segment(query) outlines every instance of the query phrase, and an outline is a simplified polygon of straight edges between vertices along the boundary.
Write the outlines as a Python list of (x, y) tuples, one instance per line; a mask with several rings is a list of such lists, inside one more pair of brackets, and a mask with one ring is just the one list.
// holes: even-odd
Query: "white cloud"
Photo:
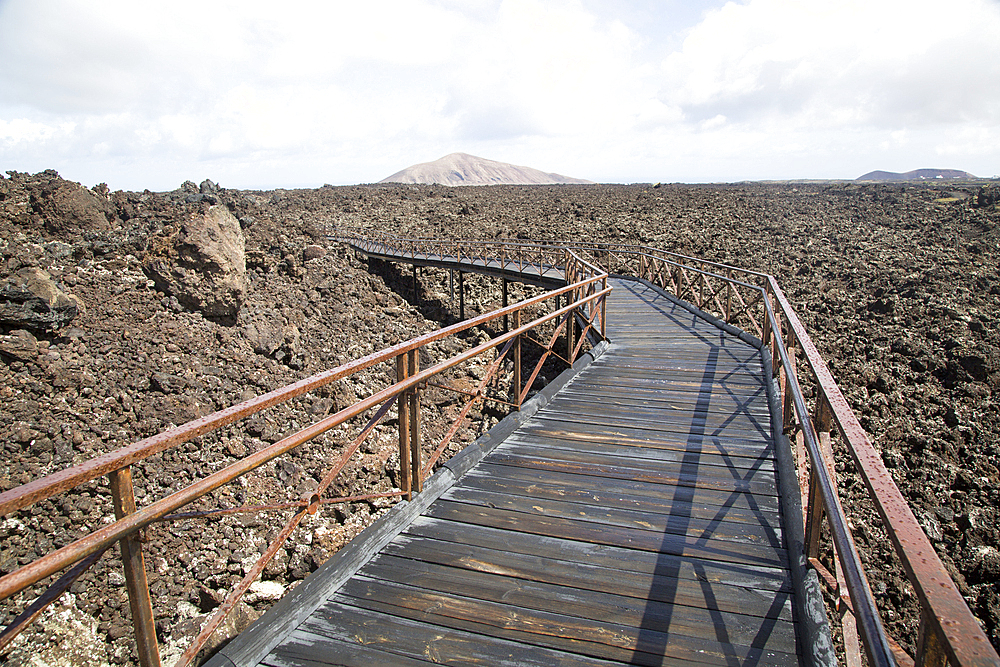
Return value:
[(854, 176), (874, 168), (930, 166), (938, 156), (972, 172), (991, 173), (1000, 155), (1000, 5), (987, 0), (953, 0), (946, 9), (927, 0), (793, 2), (786, 0), (692, 3), (681, 0), (465, 0), (289, 1), (279, 7), (263, 0), (136, 2), (122, 0), (0, 0), (0, 157), (4, 169), (56, 168), (72, 179), (121, 187), (161, 189), (206, 176), (234, 186), (263, 187), (373, 181), (406, 166), (459, 150), (597, 180), (702, 180)]
[(49, 141), (59, 134), (66, 135), (72, 132), (74, 128), (74, 123), (62, 123), (55, 126), (33, 121), (25, 118), (16, 118), (10, 121), (0, 120), (0, 144), (9, 149), (21, 144), (28, 144), (43, 143)]
[(680, 50), (663, 61), (664, 83), (660, 96), (666, 103), (679, 106), (690, 120), (697, 121), (723, 114), (732, 120), (757, 123), (776, 118), (801, 126), (846, 127), (861, 125), (891, 127), (971, 121), (996, 122), (1000, 104), (1000, 13), (999, 5), (983, 0), (956, 0), (945, 7), (930, 0), (879, 0), (872, 2), (797, 2), (790, 0), (752, 0), (742, 5), (729, 2), (693, 29)]

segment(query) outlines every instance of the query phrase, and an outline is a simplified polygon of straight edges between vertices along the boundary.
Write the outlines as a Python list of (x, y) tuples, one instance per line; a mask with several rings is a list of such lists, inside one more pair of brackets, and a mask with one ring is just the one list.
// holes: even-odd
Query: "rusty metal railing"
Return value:
[[(402, 239), (383, 234), (373, 237), (383, 254), (398, 248), (403, 262), (407, 253), (450, 260), (475, 256), (480, 262), (499, 261), (515, 266), (543, 266), (543, 254), (560, 245), (587, 256), (608, 273), (643, 279), (725, 322), (755, 334), (772, 354), (772, 368), (781, 391), (781, 420), (793, 446), (802, 494), (807, 500), (804, 521), (806, 559), (835, 598), (844, 640), (844, 661), (851, 667), (862, 665), (862, 650), (870, 665), (933, 666), (948, 664), (958, 667), (1000, 666), (1000, 659), (969, 608), (868, 437), (818, 351), (773, 276), (638, 245), (611, 243), (558, 243), (546, 241), (443, 241)], [(835, 436), (863, 480), (868, 499), (877, 511), (922, 609), (914, 657), (886, 634), (840, 500), (834, 466), (833, 441)], [(821, 535), (824, 524), (831, 533), (833, 573), (821, 561)], [(800, 387), (804, 381), (815, 389), (811, 409)], [(358, 232), (338, 229), (338, 236), (354, 246)], [(462, 255), (452, 254), (449, 249), (461, 249)]]
[(330, 238), (346, 243), (367, 254), (390, 255), (398, 258), (402, 261), (446, 261), (465, 262), (474, 268), (506, 271), (524, 276), (553, 277), (562, 275), (566, 246), (543, 242), (525, 242), (501, 240), (487, 242), (481, 241), (417, 239), (396, 237), (391, 235), (344, 228), (339, 230)]
[[(140, 665), (152, 667), (160, 663), (142, 545), (146, 529), (160, 521), (238, 512), (286, 509), (294, 510), (272, 543), (229, 594), (184, 653), (178, 664), (188, 666), (306, 515), (316, 513), (321, 505), (387, 497), (410, 497), (418, 492), (475, 404), (488, 401), (515, 409), (523, 403), (545, 362), (554, 356), (572, 364), (588, 339), (605, 337), (607, 275), (570, 250), (559, 249), (557, 253), (536, 253), (534, 261), (559, 261), (554, 266), (573, 279), (564, 287), (424, 335), (310, 377), (0, 494), (0, 516), (11, 514), (103, 476), (108, 476), (116, 520), (0, 578), (0, 600), (5, 600), (55, 574), (66, 571), (0, 633), (0, 652), (117, 542), (121, 550)], [(348, 407), (231, 464), (173, 493), (139, 508), (136, 502), (131, 472), (134, 465), (198, 437), (372, 367), (395, 362), (395, 382)], [(324, 433), (357, 418), (366, 419), (365, 426), (314, 488), (292, 502), (180, 513), (180, 509)], [(398, 418), (399, 484), (395, 491), (335, 498), (323, 497), (365, 440), (395, 406)], [(457, 417), (425, 461), (420, 402), (430, 388), (457, 393), (466, 400)], [(429, 344), (477, 326), (486, 325), (513, 315), (513, 329), (426, 369), (420, 369), (420, 350)], [(447, 372), (476, 358), (495, 353), (473, 391), (447, 384)], [(526, 381), (522, 366), (522, 342), (531, 342), (542, 350)], [(522, 325), (522, 315), (539, 309), (548, 299), (556, 299), (557, 308)], [(565, 357), (555, 348), (560, 337), (567, 339)]]

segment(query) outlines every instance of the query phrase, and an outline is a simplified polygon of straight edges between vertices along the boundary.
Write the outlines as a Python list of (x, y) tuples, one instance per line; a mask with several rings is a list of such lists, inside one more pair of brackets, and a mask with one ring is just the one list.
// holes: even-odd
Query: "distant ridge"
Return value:
[(901, 181), (949, 179), (973, 179), (977, 177), (964, 171), (948, 169), (918, 169), (903, 173), (891, 172), (878, 170), (870, 172), (861, 176), (856, 179), (858, 181)]
[(593, 182), (552, 173), (548, 173), (535, 169), (481, 158), (463, 153), (453, 153), (435, 161), (413, 165), (380, 181), (384, 183), (436, 184), (451, 186), (505, 184), (589, 184)]

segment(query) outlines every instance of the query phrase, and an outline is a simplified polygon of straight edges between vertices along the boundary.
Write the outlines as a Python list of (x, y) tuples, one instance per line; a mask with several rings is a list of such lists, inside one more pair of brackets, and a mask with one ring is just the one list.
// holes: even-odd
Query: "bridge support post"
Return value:
[[(119, 540), (136, 643), (137, 656), (142, 667), (160, 667), (160, 659), (158, 649), (154, 621), (139, 532)], [(136, 511), (136, 506), (130, 466), (108, 474), (112, 493), (115, 516), (119, 520)]]
[[(508, 305), (508, 282), (506, 278), (502, 276), (502, 307), (506, 308)], [(503, 317), (503, 330), (506, 334), (509, 330), (508, 315), (506, 313)]]
[(460, 320), (465, 320), (465, 306), (464, 283), (464, 273), (460, 270), (458, 275), (459, 279), (458, 281), (459, 291), (459, 308)]
[(450, 304), (453, 308), (454, 304), (455, 295), (454, 288), (454, 280), (455, 274), (454, 269), (449, 269), (449, 286), (450, 300)]

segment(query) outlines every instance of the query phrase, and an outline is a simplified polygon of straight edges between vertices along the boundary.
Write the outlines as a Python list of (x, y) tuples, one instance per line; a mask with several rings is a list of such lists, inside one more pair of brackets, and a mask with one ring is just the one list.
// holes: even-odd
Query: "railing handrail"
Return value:
[[(153, 523), (158, 519), (260, 466), (301, 444), (367, 411), (388, 399), (423, 382), (428, 378), (521, 334), (539, 324), (554, 319), (579, 305), (575, 303), (558, 310), (548, 313), (514, 331), (503, 334), (384, 389), (322, 420), (192, 484), (177, 492), (143, 507), (127, 517), (106, 526), (1, 578), (0, 583), (0, 600), (76, 562)], [(415, 341), (432, 342), (479, 324), (494, 320), (553, 296), (600, 280), (599, 276), (480, 316), (417, 338), (366, 358), (364, 365), (353, 362), (345, 364), (333, 370), (344, 370), (336, 377), (344, 377), (381, 361), (391, 361), (403, 351), (417, 349)], [(607, 293), (606, 289), (581, 299), (589, 302)], [(49, 491), (53, 488), (54, 483), (46, 486)], [(376, 361), (366, 362), (374, 357)]]
[[(402, 354), (538, 303), (554, 296), (570, 292), (579, 286), (575, 284), (553, 290), (544, 294), (449, 326), (397, 344), (275, 390), (186, 423), (145, 439), (6, 491), (0, 494), (0, 516), (19, 510), (64, 491), (177, 446), (218, 428), (297, 397), (377, 364), (389, 361)], [(602, 280), (599, 274), (581, 281), (583, 286)], [(0, 591), (0, 600), (5, 598)]]
[[(996, 665), (1000, 660), (961, 595), (898, 487), (892, 478), (833, 377), (831, 372), (774, 278), (769, 276), (770, 288), (799, 344), (841, 436), (848, 444), (847, 449), (859, 471), (890, 538), (923, 607), (931, 610), (921, 619), (921, 623), (930, 623), (935, 634), (944, 639), (943, 647), (951, 663), (957, 665)], [(974, 644), (952, 641), (962, 637)]]
[[(235, 587), (181, 658), (181, 663), (188, 664), (306, 514), (315, 512), (321, 502), (351, 502), (351, 497), (325, 500), (321, 497), (362, 442), (395, 404), (399, 410), (401, 490), (356, 497), (360, 499), (401, 495), (407, 497), (421, 490), (423, 481), (456, 432), (469, 407), (484, 399), (519, 408), (546, 359), (551, 355), (558, 336), (564, 331), (569, 344), (565, 360), (572, 364), (593, 331), (603, 339), (608, 275), (568, 250), (558, 249), (565, 265), (564, 273), (576, 277), (564, 286), (398, 344), (154, 436), (0, 494), (0, 516), (23, 508), (106, 474), (109, 478), (117, 520), (37, 559), (0, 578), (0, 600), (4, 600), (47, 577), (73, 566), (0, 633), (0, 648), (8, 644), (117, 541), (121, 546), (140, 662), (145, 666), (159, 665), (149, 593), (137, 533), (157, 521), (184, 517), (171, 513), (325, 432), (382, 405), (314, 491), (305, 494), (296, 502), (234, 509), (240, 511), (284, 508), (296, 510), (265, 553)], [(228, 424), (388, 360), (397, 362), (397, 381), (370, 396), (143, 507), (136, 508), (131, 477), (131, 465)], [(427, 464), (421, 467), (419, 394), (431, 378), (492, 349), (498, 349), (498, 356)], [(421, 371), (417, 352), (426, 345), (473, 327), (503, 319), (505, 332)], [(521, 382), (520, 337), (550, 321), (556, 323), (550, 340), (526, 385)], [(512, 403), (487, 395), (485, 384), (496, 374), (505, 358), (513, 362)], [(567, 304), (521, 325), (521, 311), (565, 295)], [(513, 313), (515, 328), (507, 331), (506, 318)], [(578, 321), (582, 334), (574, 345), (573, 333)], [(233, 508), (224, 508), (207, 514), (232, 512)], [(441, 389), (463, 390), (434, 384)], [(513, 349), (512, 359), (505, 356)]]
[(406, 243), (419, 242), (432, 245), (463, 244), (474, 245), (478, 247), (503, 247), (552, 249), (561, 248), (618, 252), (624, 251), (644, 254), (665, 259), (671, 258), (674, 263), (696, 269), (695, 264), (726, 270), (731, 270), (763, 280), (770, 278), (770, 274), (702, 259), (645, 245), (613, 242), (549, 241), (544, 240), (498, 239), (485, 240), (469, 239), (429, 239), (399, 236), (387, 233), (348, 227), (339, 227), (330, 238), (340, 241), (351, 240), (390, 244), (386, 242)]

